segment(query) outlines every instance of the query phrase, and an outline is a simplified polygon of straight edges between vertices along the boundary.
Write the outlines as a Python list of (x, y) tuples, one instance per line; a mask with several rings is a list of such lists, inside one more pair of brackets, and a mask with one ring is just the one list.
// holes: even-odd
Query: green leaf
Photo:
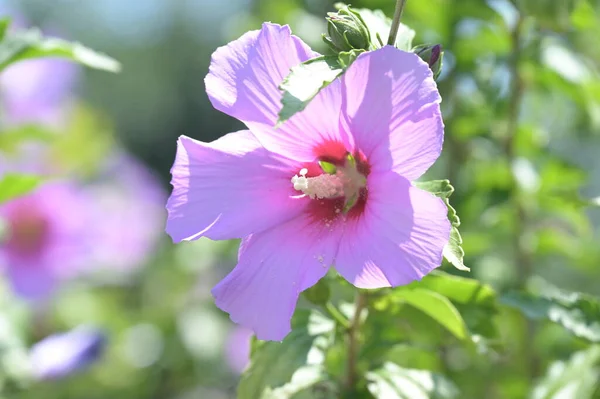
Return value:
[(491, 286), (482, 283), (474, 279), (466, 278), (453, 275), (438, 271), (435, 271), (424, 277), (420, 282), (412, 283), (419, 286), (427, 288), (444, 296), (455, 302), (462, 304), (473, 304), (491, 306), (495, 303), (496, 293)]
[(403, 301), (420, 310), (431, 317), (458, 338), (462, 340), (467, 339), (470, 335), (462, 317), (456, 308), (449, 299), (433, 291), (423, 288), (401, 287), (393, 291), (391, 295), (394, 299), (398, 299)]
[(0, 18), (0, 42), (3, 40), (10, 25), (10, 18), (4, 17), (6, 18)]
[[(359, 9), (355, 9), (360, 15), (367, 27), (371, 41), (371, 46), (370, 50), (375, 50), (384, 47), (387, 43), (392, 20), (385, 15), (382, 10)], [(412, 48), (412, 41), (415, 36), (415, 31), (401, 23), (399, 27), (398, 33), (395, 45), (397, 48), (406, 51), (410, 51)]]
[(496, 337), (497, 331), (493, 317), (497, 312), (497, 302), (496, 293), (491, 287), (476, 280), (452, 275), (438, 271), (435, 271), (424, 277), (420, 282), (412, 282), (411, 286), (426, 288), (436, 292), (448, 298), (457, 308), (469, 329), (472, 333), (488, 337)]
[(310, 302), (317, 305), (325, 305), (329, 301), (330, 295), (330, 291), (328, 279), (322, 278), (313, 286), (304, 291), (303, 291), (302, 295)]
[(303, 110), (308, 104), (318, 93), (322, 89), (332, 82), (345, 71), (340, 64), (337, 56), (321, 56), (316, 58), (312, 59), (292, 68), (290, 72), (280, 85), (279, 88), (283, 91), (282, 106), (278, 116), (278, 125), (291, 118), (294, 114)]
[(532, 399), (555, 399), (564, 398), (593, 399), (595, 391), (597, 387), (597, 383), (600, 379), (600, 346), (593, 346), (588, 349), (576, 353), (567, 361), (558, 361), (551, 364), (545, 377), (537, 385), (534, 389), (531, 395)]
[(547, 319), (560, 325), (576, 336), (586, 339), (593, 342), (600, 342), (600, 300), (592, 296), (580, 293), (572, 293), (565, 295), (549, 297), (545, 297), (523, 292), (509, 292), (500, 298), (501, 303), (520, 310), (529, 318), (534, 319)]
[(273, 389), (268, 388), (263, 394), (261, 399), (310, 399), (314, 398), (317, 390), (321, 399), (339, 397), (334, 395), (336, 389), (332, 383), (328, 383), (328, 376), (321, 365), (310, 365), (299, 368), (292, 376), (291, 381), (280, 387)]
[(19, 174), (5, 174), (0, 180), (0, 203), (2, 203), (26, 194), (33, 190), (41, 181), (40, 176)]
[(443, 250), (443, 254), (447, 261), (451, 263), (456, 269), (463, 271), (470, 271), (470, 269), (464, 265), (464, 252), (462, 248), (462, 238), (458, 229), (460, 225), (460, 219), (457, 214), (455, 209), (450, 205), (449, 198), (454, 191), (453, 187), (448, 180), (432, 180), (434, 181), (414, 182), (415, 186), (436, 196), (443, 199), (448, 208), (448, 218), (452, 226), (450, 234), (450, 238), (448, 243)]
[(397, 399), (451, 399), (459, 397), (459, 392), (455, 385), (450, 381), (444, 377), (426, 370), (405, 369), (387, 361), (382, 368), (367, 373), (366, 377), (368, 381), (368, 389), (376, 398)]
[(0, 44), (0, 71), (9, 65), (18, 61), (29, 59), (47, 57), (58, 57), (68, 59), (89, 67), (117, 73), (120, 69), (120, 64), (115, 60), (103, 54), (94, 51), (76, 42), (71, 42), (56, 38), (45, 38), (37, 28), (27, 30), (6, 35)]
[(326, 379), (322, 365), (324, 358), (324, 351), (329, 343), (329, 336), (333, 333), (334, 323), (319, 313), (306, 310), (297, 310), (292, 320), (292, 332), (281, 342), (264, 342), (253, 345), (250, 365), (243, 374), (238, 389), (238, 399), (244, 399), (287, 398), (298, 392)]

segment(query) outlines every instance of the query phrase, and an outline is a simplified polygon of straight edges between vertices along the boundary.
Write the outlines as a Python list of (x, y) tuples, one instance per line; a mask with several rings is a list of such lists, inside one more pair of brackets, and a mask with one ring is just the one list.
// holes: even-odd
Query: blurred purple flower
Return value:
[(252, 334), (252, 330), (244, 327), (236, 326), (230, 332), (225, 345), (225, 358), (231, 370), (240, 375), (248, 365), (250, 358), (250, 347)]
[[(79, 77), (80, 67), (74, 63), (65, 60), (47, 58), (22, 61), (10, 66), (0, 74), (0, 87), (1, 119), (3, 126), (12, 126), (30, 123), (42, 124), (54, 128), (59, 128), (65, 125), (69, 107), (69, 100)], [(28, 24), (23, 17), (12, 12), (15, 16), (10, 27), (15, 30), (26, 29)]]
[(104, 169), (98, 179), (87, 188), (88, 195), (93, 198), (95, 210), (90, 222), (94, 227), (94, 240), (96, 244), (94, 248), (95, 265), (126, 273), (135, 269), (145, 261), (156, 248), (156, 243), (161, 236), (166, 216), (164, 205), (166, 193), (159, 181), (146, 167), (133, 157), (120, 152), (104, 165)]
[(319, 93), (304, 110), (276, 128), (281, 102), (280, 83), (296, 65), (318, 55), (291, 33), (289, 27), (265, 23), (260, 31), (248, 32), (239, 39), (215, 51), (205, 82), (208, 96), (215, 108), (244, 122), (249, 129), (227, 135), (209, 144), (181, 136), (172, 174), (173, 194), (169, 197), (167, 231), (175, 242), (206, 236), (211, 239), (242, 238), (237, 267), (212, 290), (217, 306), (228, 313), (233, 321), (251, 329), (263, 340), (282, 340), (291, 329), (290, 322), (300, 293), (313, 285), (333, 266), (347, 281), (360, 288), (375, 288), (404, 285), (421, 278), (441, 264), (443, 247), (448, 243), (451, 226), (444, 201), (412, 185), (435, 161), (441, 153), (444, 132), (439, 103), (441, 99), (429, 67), (416, 55), (389, 46), (361, 54), (340, 78)]
[(88, 211), (89, 197), (73, 184), (62, 182), (52, 182), (41, 186), (31, 193), (0, 205), (0, 217), (5, 223), (5, 235), (0, 245), (0, 260), (16, 294), (34, 300), (45, 298), (52, 292), (59, 280), (74, 275), (84, 262), (92, 247), (86, 215)]
[(100, 359), (106, 347), (106, 336), (103, 331), (95, 328), (87, 327), (79, 327), (68, 332), (52, 335), (44, 339), (37, 343), (31, 348), (29, 358), (32, 371), (35, 378), (39, 380), (50, 380), (64, 378), (76, 372), (84, 370)]

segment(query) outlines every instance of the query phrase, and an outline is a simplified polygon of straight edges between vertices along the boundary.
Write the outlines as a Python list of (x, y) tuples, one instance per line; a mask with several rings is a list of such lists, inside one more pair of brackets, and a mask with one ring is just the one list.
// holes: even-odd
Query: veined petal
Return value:
[(306, 201), (292, 197), (297, 195), (290, 182), (290, 178), (300, 166), (293, 166), (285, 159), (269, 152), (263, 148), (249, 131), (233, 132), (211, 143), (203, 143), (184, 136), (179, 138), (176, 159), (171, 172), (173, 191), (167, 203), (168, 217), (166, 230), (175, 242), (196, 239), (203, 236), (213, 239), (227, 239), (244, 237), (288, 220), (299, 214), (305, 207)]
[(439, 103), (441, 98), (429, 67), (415, 54), (402, 51), (390, 46), (360, 55), (343, 76), (343, 119), (354, 138), (358, 147), (363, 151), (369, 160), (373, 171), (383, 171), (392, 169), (411, 181), (421, 176), (435, 161), (441, 153), (444, 132)]
[(409, 181), (395, 172), (370, 174), (368, 183), (369, 195), (363, 215), (356, 220), (348, 222), (336, 259), (335, 267), (338, 272), (354, 285), (360, 288), (374, 288), (403, 285), (419, 279), (441, 264), (443, 249), (449, 239), (451, 225), (447, 217), (447, 208), (442, 200), (411, 185)]
[(314, 148), (318, 145), (331, 141), (341, 142), (350, 146), (351, 138), (339, 129), (339, 115), (341, 111), (341, 84), (338, 79), (318, 94), (304, 110), (276, 128), (283, 93), (277, 88), (293, 67), (320, 54), (314, 52), (299, 38), (292, 35), (288, 26), (265, 23), (260, 31), (248, 32), (240, 38), (215, 51), (208, 74), (205, 80), (207, 93), (214, 107), (223, 112), (244, 122), (256, 136), (263, 146), (269, 150), (298, 161), (313, 161), (315, 157)]
[(341, 228), (330, 229), (319, 223), (312, 223), (308, 217), (300, 216), (284, 224), (245, 239), (237, 267), (212, 290), (217, 306), (230, 314), (231, 320), (253, 330), (258, 339), (281, 341), (291, 329), (290, 322), (300, 293), (313, 285), (327, 273), (336, 253), (341, 235)]
[(219, 110), (246, 123), (255, 122), (274, 126), (277, 120), (277, 115), (281, 106), (281, 92), (277, 87), (288, 74), (291, 68), (317, 55), (304, 43), (298, 38), (292, 35), (289, 27), (270, 23), (264, 23), (261, 30), (248, 32), (238, 39), (216, 50), (212, 56), (209, 72), (205, 79), (207, 93), (214, 107)]

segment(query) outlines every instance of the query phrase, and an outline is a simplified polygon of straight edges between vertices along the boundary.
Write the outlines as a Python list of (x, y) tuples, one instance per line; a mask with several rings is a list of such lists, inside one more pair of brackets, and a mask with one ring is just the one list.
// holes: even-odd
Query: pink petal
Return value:
[(337, 229), (331, 230), (320, 224), (313, 223), (303, 215), (284, 224), (251, 236), (246, 241), (238, 263), (234, 270), (212, 290), (218, 307), (229, 313), (232, 321), (253, 330), (259, 339), (281, 341), (291, 329), (290, 322), (300, 293), (313, 285), (326, 274), (338, 248), (341, 230)]
[(173, 192), (167, 203), (168, 217), (166, 230), (175, 242), (195, 239), (204, 236), (214, 239), (224, 239), (239, 238), (258, 232), (293, 218), (305, 208), (306, 200), (291, 197), (297, 195), (292, 186), (290, 180), (300, 167), (264, 149), (248, 130), (229, 134), (211, 143), (203, 143), (184, 136), (180, 137), (175, 163), (171, 171), (172, 177)]
[(412, 186), (408, 180), (394, 172), (372, 173), (368, 179), (369, 195), (364, 213), (358, 220), (348, 222), (336, 259), (335, 267), (338, 272), (354, 285), (360, 288), (374, 288), (403, 285), (419, 279), (441, 264), (443, 248), (449, 239), (451, 225), (447, 218), (447, 208), (443, 201), (426, 192)]
[(316, 158), (313, 150), (316, 145), (328, 141), (339, 141), (348, 145), (350, 139), (339, 128), (339, 116), (341, 109), (341, 84), (338, 80), (325, 89), (308, 105), (306, 109), (275, 129), (281, 104), (282, 94), (278, 87), (292, 67), (318, 55), (298, 38), (292, 35), (288, 26), (265, 23), (260, 31), (249, 32), (226, 46), (217, 49), (213, 55), (209, 73), (205, 80), (207, 93), (214, 107), (244, 122), (268, 150), (301, 161), (312, 161)]
[(298, 38), (292, 35), (289, 27), (264, 22), (261, 30), (248, 32), (238, 39), (216, 50), (212, 56), (209, 72), (205, 79), (207, 93), (214, 107), (219, 110), (245, 122), (256, 122), (274, 126), (280, 106), (281, 93), (278, 86), (289, 73), (290, 68), (317, 55), (304, 43)]
[(393, 170), (410, 180), (417, 179), (434, 163), (441, 153), (444, 131), (439, 104), (441, 99), (430, 69), (417, 55), (387, 46), (379, 50), (362, 54), (351, 66), (343, 77), (344, 115), (343, 122), (354, 136), (357, 146), (368, 158), (373, 171)]

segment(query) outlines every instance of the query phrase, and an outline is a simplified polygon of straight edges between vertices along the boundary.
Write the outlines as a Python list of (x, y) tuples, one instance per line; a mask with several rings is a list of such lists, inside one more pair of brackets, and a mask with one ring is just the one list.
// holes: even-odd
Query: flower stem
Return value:
[(355, 310), (348, 331), (348, 349), (346, 389), (351, 392), (355, 389), (358, 378), (357, 364), (359, 348), (359, 331), (361, 320), (361, 315), (363, 310), (367, 304), (367, 294), (363, 291), (358, 291), (357, 294), (355, 304)]
[(393, 19), (390, 30), (390, 32), (387, 44), (393, 46), (395, 43), (399, 28), (401, 16), (405, 5), (407, 0), (397, 0)]
[[(525, 82), (520, 71), (520, 67), (522, 56), (522, 35), (524, 24), (522, 13), (515, 26), (511, 36), (512, 48), (512, 60), (510, 64), (510, 69), (512, 77), (512, 85), (509, 99), (508, 118), (508, 124), (504, 152), (511, 165), (515, 162), (518, 156), (516, 147), (519, 123), (519, 115), (525, 90)], [(511, 198), (514, 208), (514, 226), (512, 247), (514, 255), (514, 261), (518, 277), (517, 288), (521, 290), (525, 289), (528, 281), (533, 273), (534, 261), (531, 250), (524, 245), (524, 238), (527, 233), (530, 216), (515, 177), (513, 176)], [(525, 328), (524, 349), (529, 378), (534, 381), (539, 371), (539, 360), (533, 348), (536, 331), (534, 322), (524, 317)]]
[(350, 323), (346, 318), (331, 302), (327, 302), (325, 306), (325, 309), (334, 320), (341, 325), (346, 329), (350, 329)]

